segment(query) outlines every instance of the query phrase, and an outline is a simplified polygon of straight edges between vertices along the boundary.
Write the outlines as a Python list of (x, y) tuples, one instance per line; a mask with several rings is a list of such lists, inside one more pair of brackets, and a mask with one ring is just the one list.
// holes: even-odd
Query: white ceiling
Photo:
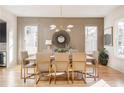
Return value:
[(63, 6), (59, 5), (26, 5), (20, 6), (14, 5), (16, 6), (12, 5), (7, 5), (9, 6), (2, 6), (2, 7), (18, 16), (25, 17), (103, 17), (116, 8), (120, 6), (117, 5), (61, 5)]

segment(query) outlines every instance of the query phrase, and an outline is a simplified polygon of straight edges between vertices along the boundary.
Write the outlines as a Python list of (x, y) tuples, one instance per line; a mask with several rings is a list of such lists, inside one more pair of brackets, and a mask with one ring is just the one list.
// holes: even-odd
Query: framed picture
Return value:
[(107, 46), (113, 46), (113, 27), (109, 27), (105, 29), (104, 32), (104, 45)]

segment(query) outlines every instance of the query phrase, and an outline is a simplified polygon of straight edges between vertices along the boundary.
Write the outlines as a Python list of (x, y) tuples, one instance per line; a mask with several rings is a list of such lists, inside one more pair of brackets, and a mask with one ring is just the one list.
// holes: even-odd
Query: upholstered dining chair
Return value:
[(55, 53), (55, 64), (54, 62), (55, 66), (54, 64), (55, 68), (55, 71), (54, 82), (56, 85), (56, 77), (57, 77), (56, 73), (59, 72), (65, 72), (66, 73), (68, 84), (69, 82), (69, 70), (70, 66), (69, 55), (68, 53)]
[[(90, 77), (93, 77), (96, 82), (96, 78), (99, 77), (99, 71), (98, 62), (98, 58), (99, 52), (97, 51), (93, 51), (93, 53), (91, 57), (93, 57), (94, 60), (90, 59), (92, 60), (88, 59), (86, 63), (87, 73)], [(90, 73), (88, 69), (90, 69), (91, 70), (92, 68), (92, 73)], [(92, 74), (92, 75), (91, 76), (91, 74)]]
[(51, 56), (51, 53), (47, 53), (41, 52), (39, 53), (37, 53), (37, 58), (36, 56), (37, 60), (37, 68), (38, 78), (36, 84), (38, 83), (41, 77), (42, 75), (43, 77), (43, 73), (48, 73), (48, 75), (47, 75), (49, 79), (49, 85), (51, 80), (52, 75), (52, 71), (55, 71), (53, 70), (52, 69), (52, 64), (50, 56)]
[(75, 71), (81, 72), (82, 76), (82, 78), (84, 81), (85, 84), (86, 82), (86, 55), (87, 54), (83, 53), (77, 52), (79, 53), (72, 53), (72, 83), (74, 83), (74, 77), (75, 79), (74, 74)]
[[(29, 61), (31, 60), (26, 60), (29, 56), (28, 57), (28, 52), (26, 51), (21, 51), (21, 78), (25, 80), (23, 81), (26, 82), (26, 79), (32, 78), (30, 77), (35, 75), (36, 63), (34, 62)], [(29, 68), (32, 69), (30, 68), (34, 69), (33, 72), (34, 73), (28, 73)], [(29, 76), (29, 74), (30, 74), (30, 75)]]

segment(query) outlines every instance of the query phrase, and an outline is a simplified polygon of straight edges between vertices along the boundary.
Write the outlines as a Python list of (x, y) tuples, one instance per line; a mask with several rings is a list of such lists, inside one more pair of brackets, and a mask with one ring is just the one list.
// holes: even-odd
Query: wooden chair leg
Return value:
[(97, 67), (97, 76), (99, 79), (99, 69)]
[(97, 65), (96, 70), (96, 77), (99, 78), (99, 67)]
[(67, 71), (67, 82), (69, 85), (69, 80), (70, 74), (69, 76), (69, 71)]
[(56, 72), (55, 70), (54, 80), (54, 84), (56, 84)]
[(25, 67), (24, 69), (24, 83), (26, 83), (26, 76), (25, 73), (26, 75), (25, 71)]
[(37, 84), (37, 74), (35, 74), (35, 84)]
[(51, 84), (51, 74), (49, 74), (49, 84)]
[(74, 71), (72, 71), (72, 83), (74, 83)]
[(95, 66), (94, 70), (95, 68), (95, 82), (97, 77), (98, 72), (97, 74), (97, 68)]
[[(40, 80), (40, 76), (39, 76), (36, 82), (37, 85)], [(39, 73), (39, 75), (40, 75), (40, 74)]]
[(37, 80), (37, 76), (38, 74), (36, 70), (36, 68), (33, 69), (35, 69), (34, 72), (35, 83), (36, 85)]
[(51, 77), (52, 77), (51, 73), (51, 69), (49, 69), (49, 84), (51, 84)]
[(26, 68), (26, 73), (28, 76), (28, 68)]
[(84, 74), (84, 83), (86, 84), (87, 83), (86, 80), (87, 71), (85, 70), (87, 69), (86, 66), (83, 72)]
[(23, 74), (23, 69), (21, 65), (21, 79), (24, 79)]
[(83, 72), (82, 73), (84, 76), (83, 77), (85, 85), (87, 83), (86, 80), (86, 71), (85, 73)]
[(93, 76), (95, 82), (96, 80), (96, 70), (94, 66), (93, 68)]

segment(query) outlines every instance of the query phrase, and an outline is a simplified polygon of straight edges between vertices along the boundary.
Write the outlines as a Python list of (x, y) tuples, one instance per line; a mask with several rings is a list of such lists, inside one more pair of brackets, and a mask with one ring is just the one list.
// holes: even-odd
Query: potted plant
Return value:
[(99, 63), (106, 66), (108, 63), (109, 57), (108, 52), (104, 47), (104, 49), (100, 51), (99, 56)]
[(58, 48), (54, 51), (57, 52), (61, 52), (59, 53), (63, 52), (67, 52), (69, 50), (65, 48)]

